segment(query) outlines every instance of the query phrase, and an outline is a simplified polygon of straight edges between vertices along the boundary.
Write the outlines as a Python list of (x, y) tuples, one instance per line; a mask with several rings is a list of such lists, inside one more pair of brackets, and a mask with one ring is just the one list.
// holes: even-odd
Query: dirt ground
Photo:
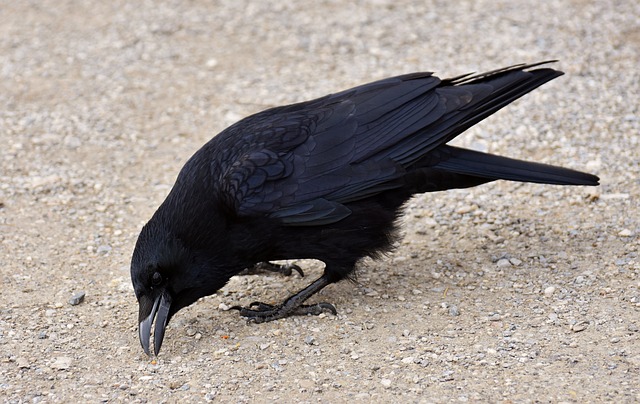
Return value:
[[(0, 402), (43, 402), (635, 402), (640, 401), (640, 146), (640, 75), (640, 4), (636, 1), (378, 1), (347, 2), (203, 1), (4, 1), (0, 11)], [(335, 303), (339, 315), (291, 318), (265, 324), (250, 324), (226, 307), (258, 300), (277, 302), (321, 273), (321, 263), (301, 262), (309, 277), (246, 276), (234, 278), (223, 290), (180, 312), (169, 325), (161, 354), (155, 363), (142, 352), (137, 335), (137, 305), (129, 280), (129, 261), (138, 232), (166, 195), (184, 161), (208, 139), (239, 118), (268, 107), (312, 98), (387, 76), (428, 69), (442, 77), (548, 59), (561, 59), (553, 66), (567, 73), (468, 131), (455, 143), (486, 151), (589, 171), (601, 176), (601, 187), (560, 187), (500, 182), (471, 189), (419, 196), (408, 204), (402, 239), (394, 253), (378, 261), (367, 260), (361, 263), (357, 282), (331, 285), (317, 298)], [(81, 304), (71, 305), (68, 300), (79, 291), (87, 294)]]

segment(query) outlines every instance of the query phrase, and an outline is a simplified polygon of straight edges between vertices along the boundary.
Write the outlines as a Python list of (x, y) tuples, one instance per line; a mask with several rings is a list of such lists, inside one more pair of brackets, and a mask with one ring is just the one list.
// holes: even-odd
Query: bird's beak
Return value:
[(142, 347), (145, 353), (150, 356), (149, 345), (150, 345), (151, 329), (155, 316), (154, 343), (154, 353), (157, 357), (161, 347), (169, 315), (172, 299), (170, 295), (167, 291), (163, 291), (152, 303), (150, 299), (145, 296), (140, 299), (139, 304), (139, 336)]

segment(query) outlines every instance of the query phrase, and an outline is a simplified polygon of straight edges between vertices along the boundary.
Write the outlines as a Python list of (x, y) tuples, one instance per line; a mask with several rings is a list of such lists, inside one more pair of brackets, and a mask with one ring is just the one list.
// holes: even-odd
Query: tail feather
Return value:
[(565, 168), (549, 165), (518, 160), (450, 146), (441, 146), (440, 151), (448, 156), (432, 167), (449, 172), (494, 180), (500, 179), (514, 181), (561, 185), (589, 185), (594, 186), (600, 184), (597, 176), (582, 172)]

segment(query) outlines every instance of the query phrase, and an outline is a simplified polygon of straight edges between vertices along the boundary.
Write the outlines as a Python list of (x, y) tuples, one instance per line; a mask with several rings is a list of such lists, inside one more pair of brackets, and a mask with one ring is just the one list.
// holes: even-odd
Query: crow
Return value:
[(480, 74), (469, 74), (442, 80), (427, 71), (384, 79), (309, 101), (268, 109), (243, 119), (219, 133), (194, 154), (182, 168), (170, 193), (140, 232), (131, 261), (132, 282), (139, 305), (139, 336), (143, 350), (148, 356), (154, 318), (154, 353), (158, 356), (168, 321), (181, 309), (222, 288), (231, 277), (255, 265), (289, 273), (291, 267), (275, 265), (269, 261), (308, 258), (325, 262), (323, 275), (278, 305), (255, 302), (246, 307), (234, 307), (243, 316), (257, 322), (271, 321), (291, 315), (337, 313), (330, 303), (303, 304), (308, 298), (330, 284), (352, 277), (357, 263), (364, 257), (376, 257), (390, 249), (397, 236), (396, 230), (403, 205), (414, 194), (470, 187), (500, 179), (525, 182), (565, 185), (598, 185), (598, 176), (563, 168), (508, 158), (446, 145), (456, 136), (518, 98), (564, 73), (541, 65), (553, 61), (526, 65), (520, 64)]

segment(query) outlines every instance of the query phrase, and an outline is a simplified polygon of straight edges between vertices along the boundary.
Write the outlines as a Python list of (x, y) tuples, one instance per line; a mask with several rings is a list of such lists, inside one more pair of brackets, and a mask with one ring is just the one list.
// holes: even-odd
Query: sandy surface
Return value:
[[(640, 4), (636, 1), (449, 1), (300, 2), (196, 1), (182, 2), (4, 1), (0, 12), (0, 402), (206, 402), (464, 402), (485, 401), (520, 402), (640, 401), (640, 180), (640, 80)], [(556, 66), (568, 73), (462, 135), (456, 143), (509, 156), (553, 163), (594, 172), (603, 178), (600, 188), (570, 188), (500, 182), (468, 190), (420, 196), (408, 205), (403, 241), (389, 258), (361, 263), (358, 282), (330, 286), (319, 298), (336, 303), (338, 316), (293, 318), (260, 325), (250, 324), (224, 307), (258, 300), (277, 301), (309, 281), (298, 277), (252, 276), (234, 278), (222, 291), (180, 312), (169, 326), (162, 352), (155, 365), (144, 355), (137, 339), (137, 305), (129, 281), (129, 260), (138, 231), (166, 195), (184, 161), (210, 137), (243, 116), (271, 106), (307, 99), (387, 76), (419, 70), (436, 71), (440, 77), (553, 58), (562, 59)], [(321, 274), (321, 264), (301, 262), (310, 278)], [(71, 306), (68, 299), (81, 290), (87, 294), (82, 304)]]

